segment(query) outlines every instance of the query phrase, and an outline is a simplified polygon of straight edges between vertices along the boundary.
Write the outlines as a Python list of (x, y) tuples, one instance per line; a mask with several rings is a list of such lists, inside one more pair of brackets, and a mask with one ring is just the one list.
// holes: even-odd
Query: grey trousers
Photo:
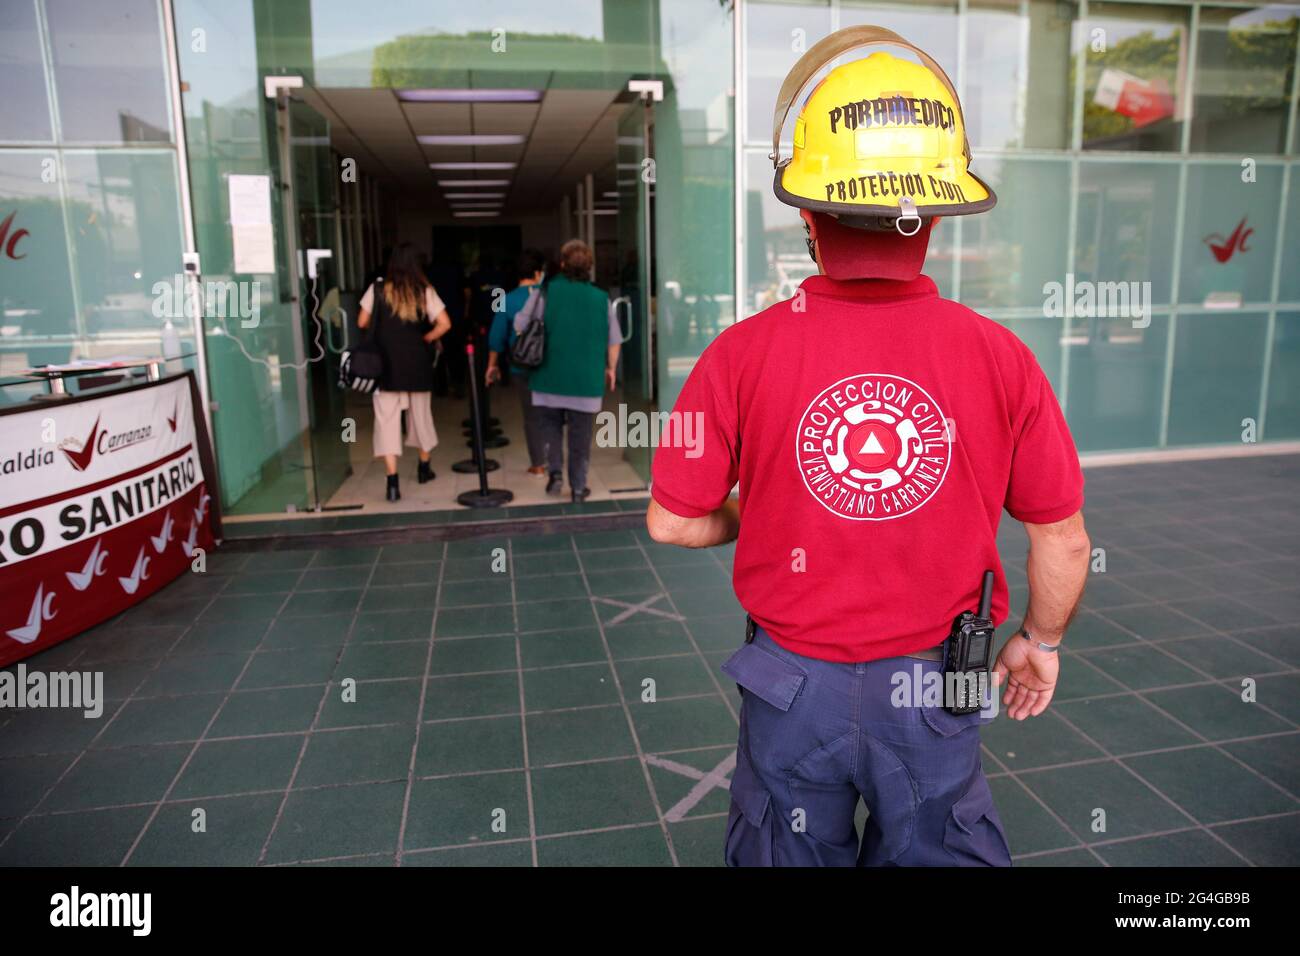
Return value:
[(595, 413), (579, 412), (571, 410), (546, 407), (535, 407), (540, 433), (546, 445), (547, 468), (549, 473), (555, 474), (563, 472), (563, 433), (566, 423), (568, 427), (568, 446), (569, 458), (568, 473), (571, 490), (580, 491), (586, 488), (593, 436)]
[(546, 440), (542, 433), (536, 408), (532, 405), (532, 391), (529, 385), (529, 373), (515, 368), (512, 372), (512, 382), (519, 392), (525, 436), (529, 459), (530, 467), (540, 467), (547, 465), (546, 452)]

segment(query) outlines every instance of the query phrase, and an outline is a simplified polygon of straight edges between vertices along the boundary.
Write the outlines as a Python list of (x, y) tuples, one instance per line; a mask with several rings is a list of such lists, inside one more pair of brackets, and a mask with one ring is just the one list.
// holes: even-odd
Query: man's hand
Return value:
[(993, 677), (995, 686), (1007, 685), (1002, 700), (1007, 716), (1016, 720), (1039, 715), (1046, 710), (1052, 698), (1059, 671), (1058, 653), (1042, 651), (1016, 633), (1005, 643), (994, 664)]
[(495, 365), (489, 365), (485, 373), (485, 385), (489, 387), (501, 380), (501, 373), (499, 367)]

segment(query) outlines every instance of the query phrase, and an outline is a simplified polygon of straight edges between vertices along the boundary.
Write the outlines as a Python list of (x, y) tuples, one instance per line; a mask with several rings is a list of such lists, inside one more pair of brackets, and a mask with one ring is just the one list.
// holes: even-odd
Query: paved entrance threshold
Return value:
[[(103, 670), (109, 701), (98, 721), (65, 711), (0, 711), (0, 865), (30, 864), (651, 865), (718, 865), (740, 699), (717, 667), (742, 639), (743, 616), (728, 586), (732, 548), (690, 552), (654, 545), (635, 527), (486, 536), (416, 540), (319, 539), (235, 545), (213, 555), (207, 574), (184, 579), (112, 622), (26, 662), (29, 668)], [(1300, 863), (1300, 630), (1300, 457), (1263, 457), (1088, 470), (1089, 525), (1107, 560), (1068, 639), (1059, 696), (1045, 717), (1016, 725), (1001, 718), (984, 732), (984, 760), (1017, 865), (1271, 865)], [(1016, 609), (1024, 602), (1023, 531), (1007, 518), (1000, 536)], [(1241, 702), (1243, 677), (1255, 681), (1257, 703)], [(1105, 810), (1106, 832), (1092, 830), (1098, 808)], [(198, 809), (207, 833), (192, 832)]]

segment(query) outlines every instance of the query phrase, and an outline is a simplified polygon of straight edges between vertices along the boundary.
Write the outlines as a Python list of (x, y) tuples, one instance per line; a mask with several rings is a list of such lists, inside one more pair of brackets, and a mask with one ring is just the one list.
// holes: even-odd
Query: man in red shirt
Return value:
[[(993, 622), (1007, 618), (1007, 587), (995, 544), (1003, 508), (1028, 530), (1030, 598), (1021, 629), (1004, 644), (993, 669), (1008, 717), (1020, 720), (1043, 713), (1051, 699), (1058, 671), (1057, 649), (1083, 589), (1090, 547), (1081, 516), (1083, 481), (1076, 450), (1052, 390), (1031, 351), (1006, 328), (940, 296), (921, 270), (931, 230), (941, 216), (983, 212), (997, 199), (970, 171), (960, 105), (939, 65), (896, 35), (870, 26), (837, 32), (812, 48), (786, 78), (774, 122), (774, 158), (787, 110), (821, 67), (855, 47), (887, 43), (913, 51), (923, 66), (879, 51), (834, 68), (809, 94), (796, 124), (794, 158), (777, 164), (776, 195), (801, 210), (818, 270), (792, 297), (726, 330), (704, 351), (683, 388), (654, 461), (648, 528), (655, 541), (702, 548), (735, 540), (734, 588), (751, 621), (744, 646), (722, 667), (743, 689), (740, 734), (725, 852), (730, 865), (1010, 865), (1010, 854), (979, 760), (979, 713), (955, 714), (922, 688), (941, 685), (944, 645), (955, 617), (975, 606), (984, 569), (994, 570)], [(861, 843), (853, 819), (859, 798), (871, 811)], [(689, 415), (695, 441), (677, 432)]]

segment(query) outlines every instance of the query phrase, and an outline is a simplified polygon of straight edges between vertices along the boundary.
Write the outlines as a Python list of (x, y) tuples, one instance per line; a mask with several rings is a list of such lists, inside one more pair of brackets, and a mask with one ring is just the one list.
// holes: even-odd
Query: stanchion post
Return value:
[(457, 496), (457, 500), (460, 504), (473, 508), (499, 507), (513, 499), (513, 493), (504, 489), (492, 489), (488, 487), (486, 460), (483, 444), (483, 426), (480, 414), (480, 400), (475, 361), (475, 347), (471, 340), (466, 346), (467, 359), (469, 368), (469, 386), (471, 409), (471, 418), (473, 422), (473, 447), (479, 478), (479, 487), (477, 491), (467, 491)]

